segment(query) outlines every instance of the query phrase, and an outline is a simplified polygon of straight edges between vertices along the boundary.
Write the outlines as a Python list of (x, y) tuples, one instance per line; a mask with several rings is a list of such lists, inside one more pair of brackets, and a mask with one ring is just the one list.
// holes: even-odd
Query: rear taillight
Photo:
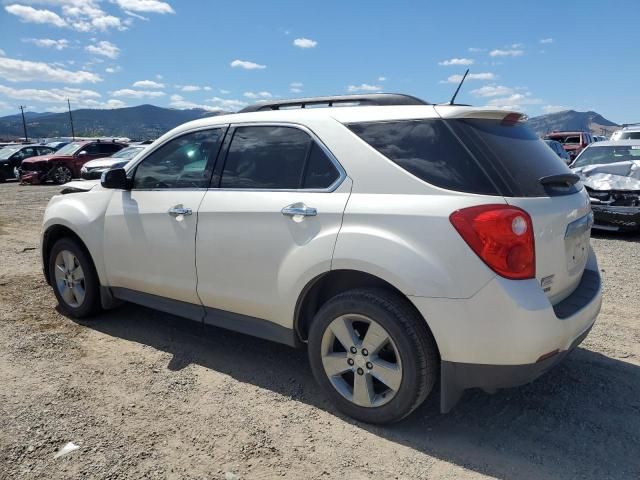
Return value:
[(471, 248), (490, 268), (503, 277), (511, 279), (527, 279), (535, 277), (535, 250), (532, 223), (529, 214), (520, 208), (506, 205), (480, 205), (455, 211), (450, 216), (450, 221), (462, 237)]

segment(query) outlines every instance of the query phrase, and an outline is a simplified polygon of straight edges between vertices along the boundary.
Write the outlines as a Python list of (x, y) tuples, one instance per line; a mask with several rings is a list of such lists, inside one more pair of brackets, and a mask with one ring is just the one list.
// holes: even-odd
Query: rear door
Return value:
[(269, 320), (290, 327), (297, 295), (306, 283), (318, 274), (330, 270), (332, 254), (350, 189), (350, 182), (333, 156), (310, 131), (295, 125), (259, 125), (236, 126), (228, 135), (230, 142), (226, 157), (219, 162), (213, 188), (208, 190), (199, 209), (196, 248), (199, 296), (212, 318), (216, 309)]
[(581, 278), (588, 258), (590, 230), (593, 223), (588, 195), (580, 182), (571, 185), (571, 172), (562, 160), (551, 152), (537, 136), (523, 123), (504, 122), (497, 120), (459, 119), (448, 122), (481, 164), (485, 166), (494, 179), (499, 179), (499, 188), (507, 203), (524, 209), (531, 217), (534, 229), (536, 254), (536, 277), (553, 304), (568, 296), (575, 289)]

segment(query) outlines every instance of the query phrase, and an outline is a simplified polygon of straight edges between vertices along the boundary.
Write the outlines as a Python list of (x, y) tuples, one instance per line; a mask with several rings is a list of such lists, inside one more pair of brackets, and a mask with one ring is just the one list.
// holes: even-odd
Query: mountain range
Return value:
[[(83, 109), (72, 111), (73, 122), (76, 136), (83, 137), (125, 137), (138, 140), (153, 139), (178, 125), (196, 119), (230, 112), (212, 112), (201, 109), (188, 109), (184, 110), (159, 107), (151, 105), (138, 106), (107, 110)], [(553, 130), (586, 130), (598, 135), (609, 135), (620, 126), (593, 111), (583, 112), (567, 110), (530, 118), (528, 124), (537, 134), (542, 135)], [(28, 136), (32, 139), (62, 137), (71, 137), (69, 113), (33, 112), (25, 112)], [(21, 114), (0, 117), (0, 139), (7, 140), (19, 139), (24, 136)]]

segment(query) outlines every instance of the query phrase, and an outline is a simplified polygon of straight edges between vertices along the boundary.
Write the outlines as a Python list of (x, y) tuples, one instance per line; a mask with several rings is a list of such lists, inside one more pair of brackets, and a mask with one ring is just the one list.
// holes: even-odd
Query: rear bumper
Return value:
[(628, 206), (605, 206), (592, 204), (592, 208), (595, 222), (594, 228), (601, 228), (609, 230), (615, 230), (636, 229), (640, 228), (640, 207)]
[(587, 267), (579, 284), (571, 295), (553, 307), (536, 280), (510, 281), (497, 276), (475, 295), (468, 299), (432, 299), (413, 297), (411, 299), (427, 321), (437, 342), (441, 358), (441, 410), (446, 413), (454, 406), (466, 389), (479, 387), (488, 391), (522, 385), (531, 382), (559, 362), (584, 339), (593, 325), (601, 307), (602, 297), (601, 280), (595, 256), (591, 250)]

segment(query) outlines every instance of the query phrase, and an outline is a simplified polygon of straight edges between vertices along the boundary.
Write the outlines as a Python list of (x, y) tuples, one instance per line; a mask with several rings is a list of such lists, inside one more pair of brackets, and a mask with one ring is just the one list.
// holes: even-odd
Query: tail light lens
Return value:
[(532, 222), (528, 213), (519, 208), (506, 205), (482, 205), (457, 210), (450, 215), (450, 221), (462, 237), (471, 248), (490, 268), (503, 277), (510, 279), (529, 279), (535, 277), (535, 249)]

